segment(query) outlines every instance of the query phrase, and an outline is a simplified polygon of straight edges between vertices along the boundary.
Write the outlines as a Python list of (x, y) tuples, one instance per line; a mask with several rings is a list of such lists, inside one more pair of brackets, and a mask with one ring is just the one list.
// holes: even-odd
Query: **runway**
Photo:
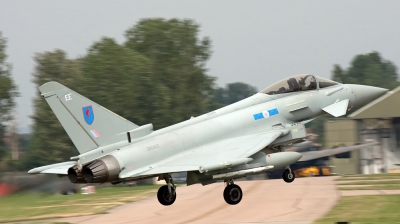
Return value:
[(242, 201), (237, 205), (227, 205), (223, 198), (222, 194), (224, 187), (224, 183), (218, 183), (206, 186), (197, 185), (177, 187), (177, 200), (172, 206), (163, 206), (159, 204), (156, 197), (151, 197), (144, 200), (124, 205), (111, 210), (106, 214), (47, 220), (48, 221), (89, 224), (94, 223), (113, 223), (117, 224), (134, 223), (139, 223), (148, 224), (159, 223), (166, 224), (171, 223), (175, 224), (196, 223), (253, 223), (259, 223), (278, 224), (284, 223), (301, 224), (309, 223), (318, 218), (321, 217), (331, 209), (339, 198), (340, 194), (336, 189), (334, 181), (335, 177), (318, 177), (314, 178), (298, 178), (294, 182), (289, 184), (280, 179), (274, 180), (238, 181), (234, 182), (242, 188), (244, 195)]

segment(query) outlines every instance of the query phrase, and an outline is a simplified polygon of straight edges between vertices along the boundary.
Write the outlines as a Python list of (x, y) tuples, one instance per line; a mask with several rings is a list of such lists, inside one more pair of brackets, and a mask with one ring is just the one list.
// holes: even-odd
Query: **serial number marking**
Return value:
[(159, 145), (157, 144), (155, 145), (153, 145), (145, 148), (149, 151), (159, 148)]

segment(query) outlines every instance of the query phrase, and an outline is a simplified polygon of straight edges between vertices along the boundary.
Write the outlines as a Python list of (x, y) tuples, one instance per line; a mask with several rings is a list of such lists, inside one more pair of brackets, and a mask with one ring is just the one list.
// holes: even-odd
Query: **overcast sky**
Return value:
[(33, 57), (35, 53), (49, 51), (59, 48), (67, 52), (70, 59), (84, 55), (90, 45), (104, 36), (115, 38), (118, 42), (123, 43), (125, 31), (143, 18), (191, 18), (201, 25), (201, 37), (208, 36), (212, 41), (213, 54), (208, 63), (209, 75), (217, 77), (217, 84), (222, 86), (228, 83), (241, 81), (261, 89), (278, 80), (295, 74), (308, 73), (329, 78), (334, 63), (346, 67), (355, 55), (378, 51), (386, 59), (400, 66), (400, 1), (319, 1), (265, 1), (214, 1), (203, 0), (195, 1), (98, 1), (56, 1), (50, 0), (22, 1), (16, 0), (10, 1), (0, 0), (0, 30), (8, 40), (8, 62), (13, 65), (13, 77), (22, 96), (17, 99), (17, 113), (20, 130), (26, 130), (33, 123), (29, 117), (32, 113), (32, 99), (37, 91), (31, 82), (34, 65)]

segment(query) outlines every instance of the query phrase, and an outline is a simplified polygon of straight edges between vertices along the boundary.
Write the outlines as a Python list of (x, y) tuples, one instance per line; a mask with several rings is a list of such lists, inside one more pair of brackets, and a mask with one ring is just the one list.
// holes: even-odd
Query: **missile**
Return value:
[(233, 171), (219, 174), (212, 175), (212, 179), (226, 179), (239, 177), (262, 172), (273, 169), (277, 169), (282, 168), (291, 164), (299, 160), (303, 156), (297, 152), (280, 152), (266, 155), (265, 153), (259, 152), (253, 156), (253, 160), (247, 166), (251, 166), (259, 163), (260, 167), (246, 169)]
[(220, 163), (214, 164), (210, 164), (204, 165), (199, 167), (199, 172), (201, 173), (224, 169), (228, 168), (245, 164), (252, 161), (254, 159), (250, 158), (241, 158), (239, 159), (232, 160), (228, 161), (225, 161)]
[(213, 179), (225, 179), (235, 177), (246, 176), (244, 175), (259, 173), (264, 171), (269, 170), (274, 168), (274, 166), (262, 166), (264, 167), (260, 167), (249, 169), (236, 171), (225, 173), (213, 175), (212, 176)]

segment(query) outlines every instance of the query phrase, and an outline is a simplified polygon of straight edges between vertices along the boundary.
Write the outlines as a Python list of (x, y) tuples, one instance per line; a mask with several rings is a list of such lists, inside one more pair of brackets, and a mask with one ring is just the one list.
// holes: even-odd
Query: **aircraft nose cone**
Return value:
[(363, 85), (349, 84), (347, 85), (351, 88), (355, 95), (355, 105), (353, 106), (361, 106), (366, 104), (385, 94), (388, 90), (388, 89), (381, 88), (377, 87)]

